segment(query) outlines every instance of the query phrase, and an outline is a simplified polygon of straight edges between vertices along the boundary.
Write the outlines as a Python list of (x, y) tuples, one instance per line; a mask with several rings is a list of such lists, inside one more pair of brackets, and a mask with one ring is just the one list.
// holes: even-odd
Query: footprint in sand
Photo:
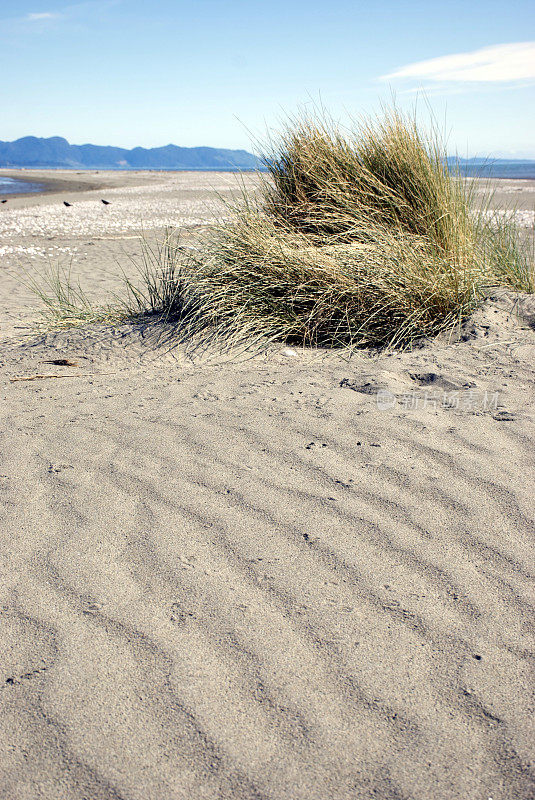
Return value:
[(193, 612), (182, 610), (178, 602), (174, 602), (171, 606), (171, 610), (170, 619), (172, 623), (179, 624), (183, 624), (195, 616)]
[(74, 469), (73, 465), (61, 463), (57, 464), (50, 464), (48, 468), (48, 472), (52, 474), (54, 473), (58, 473), (67, 469)]

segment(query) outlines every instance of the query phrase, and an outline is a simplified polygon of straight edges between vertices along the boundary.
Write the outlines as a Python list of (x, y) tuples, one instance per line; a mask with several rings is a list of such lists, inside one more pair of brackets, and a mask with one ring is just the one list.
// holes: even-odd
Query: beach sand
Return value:
[[(0, 204), (0, 292), (3, 302), (0, 324), (0, 337), (23, 331), (26, 321), (35, 318), (31, 312), (36, 303), (36, 297), (21, 285), (21, 281), (52, 268), (71, 272), (73, 282), (79, 280), (91, 299), (109, 301), (111, 294), (122, 288), (121, 273), (137, 278), (144, 240), (151, 247), (161, 238), (166, 226), (180, 227), (185, 245), (207, 225), (225, 215), (224, 201), (240, 189), (240, 181), (248, 187), (256, 179), (247, 173), (239, 177), (231, 173), (85, 172), (54, 171), (51, 179), (50, 171), (28, 170), (0, 170), (0, 175), (37, 181), (53, 180), (46, 193), (9, 197), (6, 204)], [(111, 205), (103, 205), (102, 199), (107, 200)], [(73, 204), (66, 208), (64, 201)]]
[[(98, 175), (102, 188), (12, 199), (0, 211), (2, 340), (0, 347), (2, 402), (0, 485), (2, 492), (0, 686), (0, 797), (16, 800), (228, 800), (509, 800), (534, 798), (534, 581), (535, 297), (505, 292), (494, 293), (452, 341), (433, 340), (410, 352), (341, 354), (276, 346), (247, 360), (159, 345), (155, 331), (124, 324), (30, 336), (32, 297), (17, 285), (17, 270), (41, 267), (49, 247), (64, 247), (86, 289), (102, 300), (115, 285), (111, 257), (126, 265), (139, 254), (139, 218), (151, 237), (174, 220), (191, 237), (223, 210), (210, 188), (230, 193), (236, 176), (216, 174), (113, 174)], [(532, 182), (520, 194), (501, 183), (506, 197), (515, 192), (532, 214)]]

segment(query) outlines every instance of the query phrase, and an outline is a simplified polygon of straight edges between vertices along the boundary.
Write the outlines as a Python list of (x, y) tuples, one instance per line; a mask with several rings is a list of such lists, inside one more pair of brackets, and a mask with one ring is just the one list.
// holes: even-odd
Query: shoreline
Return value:
[[(13, 208), (19, 209), (51, 204), (65, 200), (72, 202), (91, 198), (94, 192), (114, 192), (123, 190), (127, 193), (136, 192), (153, 192), (172, 183), (178, 187), (185, 182), (188, 186), (188, 195), (193, 187), (199, 187), (200, 193), (206, 196), (206, 189), (219, 188), (226, 190), (228, 185), (234, 184), (239, 173), (219, 171), (176, 171), (170, 172), (146, 170), (54, 170), (51, 176), (51, 170), (41, 169), (18, 169), (0, 168), (0, 176), (42, 185), (43, 190), (32, 192), (16, 192), (3, 194), (1, 198), (12, 202), (2, 205), (2, 209)], [(251, 173), (242, 175), (242, 180), (254, 180), (254, 175)]]
[(11, 178), (22, 182), (35, 184), (43, 187), (39, 191), (31, 192), (7, 192), (1, 195), (3, 199), (8, 199), (24, 197), (39, 196), (62, 192), (62, 191), (77, 192), (96, 190), (103, 188), (103, 183), (95, 181), (86, 181), (75, 178), (50, 178), (46, 175), (42, 176), (45, 170), (38, 170), (14, 169), (0, 168), (0, 176)]
[[(119, 187), (125, 184), (131, 184), (130, 177), (135, 177), (144, 182), (148, 176), (160, 179), (166, 175), (186, 175), (190, 174), (207, 175), (227, 174), (232, 175), (246, 174), (251, 175), (255, 174), (255, 170), (156, 170), (114, 170), (110, 169), (94, 170), (70, 170), (66, 168), (53, 169), (41, 168), (30, 169), (26, 168), (14, 168), (0, 167), (0, 175), (9, 178), (23, 182), (37, 184), (44, 187), (38, 191), (30, 192), (7, 192), (2, 194), (2, 198), (9, 199), (25, 197), (38, 197), (67, 191), (74, 192), (94, 191), (111, 187)], [(55, 173), (62, 174), (60, 178), (48, 176)], [(97, 175), (99, 179), (92, 179)]]
[[(148, 170), (114, 170), (110, 169), (94, 170), (71, 170), (67, 168), (52, 169), (42, 168), (14, 168), (0, 167), (0, 175), (16, 180), (41, 186), (41, 190), (29, 192), (7, 192), (2, 194), (2, 199), (39, 198), (65, 192), (76, 193), (114, 188), (154, 180), (165, 180), (164, 176), (195, 175), (214, 175), (223, 174), (234, 175), (245, 174), (249, 177), (257, 174), (255, 170)], [(478, 182), (485, 188), (491, 183), (495, 183), (495, 191), (505, 189), (507, 184), (520, 183), (531, 192), (530, 184), (535, 184), (534, 178), (524, 178), (469, 176), (462, 176), (465, 180)], [(56, 173), (62, 177), (55, 177)]]

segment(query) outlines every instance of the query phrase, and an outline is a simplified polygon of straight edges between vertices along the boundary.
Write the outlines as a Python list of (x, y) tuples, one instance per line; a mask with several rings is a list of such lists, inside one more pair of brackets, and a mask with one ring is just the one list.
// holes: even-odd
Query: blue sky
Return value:
[(250, 131), (256, 136), (275, 128), (285, 112), (320, 101), (338, 119), (373, 112), (395, 95), (398, 106), (409, 109), (417, 101), (422, 120), (428, 115), (422, 95), (447, 136), (450, 153), (535, 158), (535, 3), (531, 0), (505, 0), (484, 2), (417, 0), (290, 0), (273, 2), (200, 0), (90, 0), (76, 4), (55, 0), (0, 0), (0, 55), (4, 79), (0, 101), (0, 139), (9, 140), (25, 135), (63, 135), (72, 143), (157, 146), (172, 143), (188, 146), (250, 147)]

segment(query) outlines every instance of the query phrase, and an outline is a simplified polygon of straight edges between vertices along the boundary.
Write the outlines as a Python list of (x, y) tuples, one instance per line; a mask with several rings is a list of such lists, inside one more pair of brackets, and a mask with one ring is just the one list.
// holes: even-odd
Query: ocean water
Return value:
[(516, 180), (525, 179), (535, 179), (535, 161), (528, 161), (488, 160), (490, 161), (468, 163), (464, 162), (459, 164), (459, 168), (460, 174), (466, 177), (473, 177)]
[(484, 158), (460, 159), (458, 160), (454, 157), (448, 157), (447, 163), (451, 170), (465, 177), (473, 177), (487, 179), (503, 179), (516, 180), (535, 179), (535, 160), (516, 160)]
[(0, 176), (0, 195), (19, 193), (34, 193), (40, 191), (42, 188), (42, 184), (19, 180), (4, 176)]

